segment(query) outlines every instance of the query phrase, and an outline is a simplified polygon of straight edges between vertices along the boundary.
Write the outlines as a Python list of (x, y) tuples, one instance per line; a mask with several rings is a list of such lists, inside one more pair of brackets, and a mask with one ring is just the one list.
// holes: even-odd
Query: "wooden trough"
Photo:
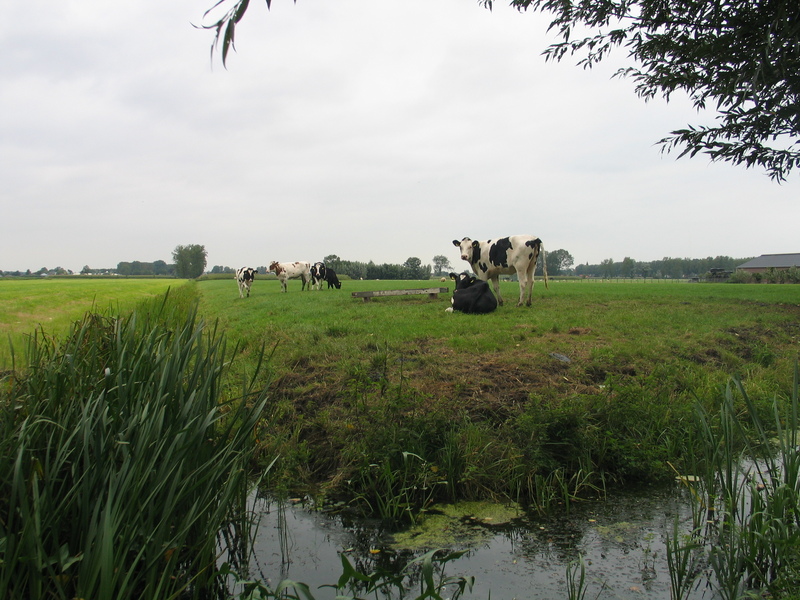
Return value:
[(352, 292), (352, 297), (357, 298), (362, 298), (365, 303), (372, 298), (380, 297), (424, 294), (428, 295), (430, 299), (437, 299), (439, 293), (445, 293), (449, 292), (449, 288), (445, 287), (436, 287), (432, 288), (410, 289), (388, 290), (370, 291)]

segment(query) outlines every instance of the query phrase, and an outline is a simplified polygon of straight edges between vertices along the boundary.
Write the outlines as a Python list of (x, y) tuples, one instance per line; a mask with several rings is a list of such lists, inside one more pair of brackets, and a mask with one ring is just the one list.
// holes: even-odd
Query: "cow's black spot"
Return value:
[(470, 262), (473, 265), (477, 264), (480, 260), (481, 252), (480, 244), (477, 242), (473, 242), (472, 251), (472, 258)]
[(485, 263), (478, 263), (478, 266), (481, 271), (485, 273), (486, 272), (488, 271), (488, 265)]
[(532, 240), (526, 240), (525, 245), (530, 247), (534, 249), (534, 250), (538, 249), (542, 242), (541, 242), (540, 238), (536, 238)]
[(490, 246), (489, 253), (489, 259), (492, 264), (496, 266), (500, 265), (504, 267), (508, 267), (507, 256), (508, 252), (512, 247), (509, 237), (499, 239), (493, 244)]

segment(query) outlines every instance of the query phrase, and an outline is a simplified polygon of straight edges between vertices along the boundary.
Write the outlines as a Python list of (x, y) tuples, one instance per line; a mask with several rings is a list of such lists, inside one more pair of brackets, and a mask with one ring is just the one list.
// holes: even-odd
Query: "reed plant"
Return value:
[[(360, 600), (392, 598), (397, 597), (412, 600), (457, 600), (473, 589), (475, 577), (446, 575), (445, 570), (448, 564), (463, 556), (466, 551), (451, 552), (438, 549), (433, 549), (410, 561), (399, 571), (390, 571), (380, 568), (366, 574), (355, 568), (345, 553), (341, 553), (342, 573), (337, 582), (320, 586), (335, 590), (336, 600)], [(240, 591), (238, 598), (244, 600), (316, 600), (314, 593), (306, 583), (283, 579), (274, 589), (265, 582), (253, 579), (236, 581)], [(419, 587), (418, 594), (412, 591), (415, 586)], [(236, 572), (228, 572), (232, 576), (236, 577)]]
[(219, 393), (229, 359), (224, 335), (198, 318), (187, 297), (165, 297), (130, 315), (87, 313), (61, 341), (41, 332), (32, 336), (23, 360), (0, 381), (0, 597), (11, 599), (207, 598), (225, 594), (217, 563), (224, 529), (248, 539), (249, 517), (247, 513), (248, 468), (254, 451), (253, 429), (267, 399), (245, 385), (242, 394), (221, 404)]
[(581, 554), (577, 560), (569, 562), (566, 567), (566, 572), (567, 596), (568, 600), (584, 600), (588, 589), (588, 583), (586, 577), (586, 564)]
[(666, 539), (666, 554), (668, 570), (670, 581), (670, 600), (685, 600), (690, 592), (692, 586), (700, 574), (698, 566), (697, 555), (701, 545), (693, 541), (692, 536), (681, 533), (677, 516), (673, 526), (673, 533)]
[(740, 379), (733, 378), (726, 388), (718, 413), (713, 416), (703, 409), (698, 409), (696, 458), (692, 466), (697, 475), (681, 479), (692, 489), (694, 528), (689, 541), (679, 545), (677, 532), (668, 545), (668, 556), (674, 598), (682, 598), (687, 580), (689, 556), (701, 547), (713, 583), (720, 597), (726, 600), (737, 600), (750, 593), (768, 592), (777, 598), (792, 598), (797, 584), (798, 548), (800, 544), (800, 448), (798, 444), (800, 375), (795, 364), (793, 388), (788, 398), (774, 398), (771, 421), (764, 421), (760, 407), (753, 400)]

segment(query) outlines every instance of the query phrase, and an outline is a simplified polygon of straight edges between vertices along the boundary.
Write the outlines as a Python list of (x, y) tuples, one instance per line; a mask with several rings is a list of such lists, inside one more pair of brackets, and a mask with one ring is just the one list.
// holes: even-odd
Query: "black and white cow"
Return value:
[(325, 279), (328, 285), (329, 290), (332, 286), (337, 289), (341, 289), (341, 284), (334, 270), (329, 267), (326, 268)]
[(326, 266), (321, 262), (317, 262), (312, 265), (310, 270), (312, 286), (315, 289), (322, 289), (322, 283), (326, 276)]
[(256, 272), (256, 269), (246, 267), (242, 267), (236, 270), (235, 277), (237, 281), (239, 290), (240, 298), (244, 298), (244, 290), (249, 298), (251, 286), (254, 280)]
[(446, 310), (449, 312), (458, 311), (470, 314), (484, 314), (494, 311), (497, 307), (498, 303), (487, 282), (479, 279), (472, 275), (465, 273), (457, 274), (452, 272), (450, 276), (456, 283), (451, 302), (452, 306)]
[(453, 240), (453, 244), (460, 248), (461, 258), (469, 263), (477, 277), (484, 281), (491, 280), (498, 304), (504, 304), (499, 289), (499, 275), (516, 273), (519, 279), (520, 293), (518, 306), (531, 305), (534, 274), (538, 258), (541, 251), (545, 286), (549, 288), (546, 266), (546, 255), (541, 240), (537, 237), (526, 235), (515, 235), (508, 237), (482, 242), (465, 237), (461, 241)]
[(281, 284), (283, 293), (287, 291), (287, 283), (288, 279), (293, 279), (300, 278), (302, 281), (302, 290), (305, 290), (307, 285), (309, 290), (311, 289), (311, 263), (302, 261), (288, 262), (279, 262), (273, 261), (270, 265), (269, 270), (275, 272)]

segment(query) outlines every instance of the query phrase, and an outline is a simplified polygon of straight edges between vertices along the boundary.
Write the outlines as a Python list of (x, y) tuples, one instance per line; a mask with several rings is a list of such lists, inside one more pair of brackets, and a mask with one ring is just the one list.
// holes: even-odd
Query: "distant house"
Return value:
[(792, 254), (768, 254), (762, 255), (736, 267), (737, 270), (741, 270), (750, 273), (765, 273), (769, 269), (777, 269), (775, 270), (788, 269), (794, 267), (800, 267), (800, 253), (794, 253)]

